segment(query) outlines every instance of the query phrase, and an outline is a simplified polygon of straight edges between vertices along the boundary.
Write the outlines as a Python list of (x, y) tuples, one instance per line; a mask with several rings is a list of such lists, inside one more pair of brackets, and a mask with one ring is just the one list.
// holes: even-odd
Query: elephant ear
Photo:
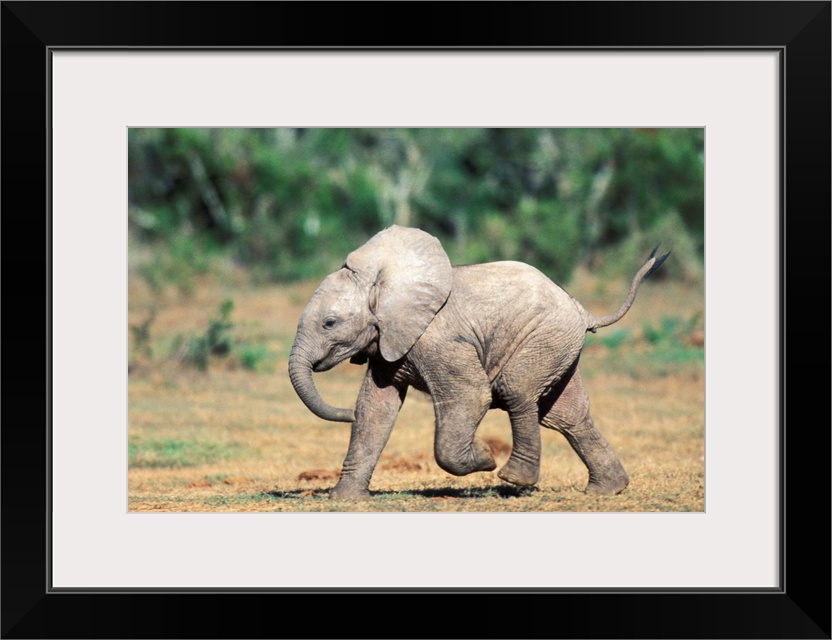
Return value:
[(415, 228), (398, 227), (394, 225), (379, 233), (348, 256), (345, 265), (370, 285), (369, 304), (378, 321), (380, 351), (385, 360), (392, 362), (404, 356), (419, 338), (449, 297), (452, 284), (452, 266), (439, 241), (427, 233)]

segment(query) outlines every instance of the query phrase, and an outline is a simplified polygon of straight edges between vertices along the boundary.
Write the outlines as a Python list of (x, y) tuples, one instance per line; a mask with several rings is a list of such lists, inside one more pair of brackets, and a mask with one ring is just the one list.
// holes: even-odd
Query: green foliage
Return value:
[(616, 349), (625, 342), (629, 340), (631, 333), (629, 329), (623, 328), (619, 328), (607, 332), (601, 336), (600, 341), (604, 346), (611, 350), (615, 350)]
[(213, 317), (209, 318), (206, 328), (200, 333), (189, 338), (179, 335), (172, 342), (170, 350), (174, 357), (187, 366), (192, 366), (203, 372), (208, 370), (212, 360), (216, 358), (224, 359), (247, 370), (255, 372), (271, 372), (276, 355), (265, 344), (244, 339), (234, 334), (237, 325), (230, 319), (234, 308), (234, 300), (226, 299), (217, 308)]
[(689, 232), (699, 241), (700, 250), (704, 239), (704, 129), (613, 129), (616, 140), (612, 153), (615, 169), (608, 192), (609, 204), (614, 213), (613, 222), (607, 230), (608, 237), (620, 239), (637, 229), (649, 229), (670, 211), (677, 211)]
[(698, 248), (693, 236), (687, 232), (681, 217), (676, 211), (670, 211), (650, 228), (636, 230), (616, 245), (605, 251), (598, 267), (599, 273), (608, 278), (631, 278), (636, 268), (642, 264), (658, 244), (660, 253), (671, 252), (667, 260), (651, 277), (656, 279), (667, 278), (689, 282), (701, 283), (704, 278), (702, 251)]
[(147, 440), (135, 438), (128, 442), (128, 462), (129, 468), (178, 468), (213, 463), (231, 456), (235, 452), (230, 448), (215, 442), (173, 439), (168, 438)]
[(664, 276), (685, 277), (701, 268), (704, 239), (704, 129), (433, 129), (128, 129), (130, 230), (146, 242), (156, 242), (165, 250), (143, 267), (143, 276), (156, 288), (170, 282), (186, 293), (218, 248), (266, 279), (285, 280), (316, 277), (337, 267), (347, 253), (390, 224), (417, 226), (439, 237), (455, 263), (515, 258), (536, 265), (558, 281), (566, 281), (577, 263), (590, 261), (631, 238), (659, 236), (662, 243), (684, 259)]
[(220, 304), (214, 317), (209, 320), (208, 326), (203, 333), (190, 339), (185, 343), (181, 358), (184, 363), (194, 366), (202, 371), (207, 370), (211, 356), (224, 357), (231, 352), (232, 340), (228, 332), (235, 326), (229, 319), (234, 306), (233, 300), (227, 299)]
[(697, 313), (685, 318), (674, 316), (662, 316), (655, 326), (649, 321), (642, 324), (642, 334), (646, 342), (651, 345), (651, 349), (647, 352), (648, 371), (656, 375), (669, 375), (675, 372), (693, 367), (701, 370), (704, 365), (704, 350), (701, 345), (691, 344), (691, 335), (701, 324), (701, 315)]
[(253, 371), (264, 371), (268, 372), (273, 370), (273, 362), (276, 356), (264, 344), (244, 343), (238, 347), (238, 357), (241, 365), (246, 369)]
[(188, 295), (193, 293), (197, 276), (208, 273), (210, 266), (210, 256), (216, 252), (207, 248), (207, 243), (203, 238), (187, 234), (170, 234), (166, 242), (156, 242), (156, 248), (150, 260), (139, 266), (139, 274), (156, 293), (160, 292), (168, 285), (173, 285), (181, 294)]
[(597, 334), (587, 334), (585, 344), (588, 349), (602, 345), (604, 350), (594, 349), (591, 357), (582, 359), (582, 371), (590, 377), (602, 370), (606, 373), (619, 372), (640, 379), (673, 375), (682, 372), (695, 373), (704, 371), (704, 350), (701, 344), (691, 338), (701, 329), (701, 313), (694, 313), (687, 317), (672, 315), (664, 315), (655, 322), (648, 320), (642, 323), (640, 339), (627, 328), (612, 329), (603, 329)]
[(155, 311), (152, 311), (148, 317), (144, 321), (139, 324), (130, 325), (129, 328), (133, 339), (130, 359), (132, 364), (142, 361), (148, 361), (152, 359), (153, 353), (151, 342), (151, 336), (150, 327), (155, 319)]
[(653, 345), (683, 345), (687, 344), (688, 338), (693, 330), (699, 325), (701, 318), (700, 314), (696, 313), (686, 319), (676, 316), (662, 316), (655, 327), (650, 321), (644, 322), (642, 326), (642, 333), (646, 341)]

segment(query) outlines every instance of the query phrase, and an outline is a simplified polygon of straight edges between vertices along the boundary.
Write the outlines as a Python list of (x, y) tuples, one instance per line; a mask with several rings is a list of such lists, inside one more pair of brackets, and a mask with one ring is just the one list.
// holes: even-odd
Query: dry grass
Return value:
[[(633, 309), (618, 325), (631, 331), (633, 340), (615, 348), (595, 341), (586, 350), (582, 361), (596, 425), (618, 452), (632, 480), (629, 488), (618, 497), (585, 496), (586, 470), (561, 435), (544, 429), (541, 480), (535, 488), (524, 491), (503, 483), (494, 472), (456, 478), (440, 470), (433, 458), (433, 414), (430, 398), (411, 390), (371, 483), (372, 501), (358, 502), (329, 500), (327, 490), (334, 484), (349, 441), (349, 424), (322, 422), (303, 407), (287, 379), (286, 364), (296, 322), (316, 283), (282, 287), (248, 287), (242, 281), (203, 282), (190, 298), (154, 295), (137, 280), (131, 281), (129, 323), (138, 325), (155, 308), (156, 316), (150, 328), (153, 360), (138, 363), (129, 377), (129, 510), (134, 511), (639, 511), (704, 511), (704, 368), (700, 359), (667, 358), (637, 337), (644, 322), (667, 315), (690, 317), (704, 310), (701, 288), (661, 282), (645, 285)], [(169, 359), (167, 351), (178, 337), (199, 331), (221, 300), (231, 297), (235, 303), (236, 331), (267, 346), (276, 356), (273, 371), (256, 373), (216, 361), (205, 374)], [(335, 405), (352, 406), (365, 368), (346, 364), (315, 378), (322, 395)], [(579, 275), (569, 290), (594, 312), (607, 312), (619, 303), (626, 284), (600, 286), (586, 275)], [(491, 441), (500, 464), (510, 453), (510, 430), (506, 413), (491, 411), (477, 434)]]

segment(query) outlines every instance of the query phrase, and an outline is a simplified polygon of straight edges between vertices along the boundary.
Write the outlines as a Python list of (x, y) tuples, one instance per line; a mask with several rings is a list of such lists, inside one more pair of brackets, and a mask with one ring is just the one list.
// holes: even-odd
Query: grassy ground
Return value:
[[(349, 424), (321, 422), (302, 405), (287, 379), (286, 364), (297, 320), (316, 283), (279, 287), (250, 287), (242, 277), (200, 281), (188, 296), (150, 290), (141, 278), (130, 279), (131, 368), (129, 380), (128, 508), (132, 511), (488, 511), (704, 511), (704, 364), (702, 322), (704, 299), (701, 287), (650, 280), (643, 287), (633, 308), (619, 324), (590, 335), (581, 366), (590, 395), (595, 423), (618, 453), (632, 481), (619, 497), (585, 496), (586, 470), (560, 434), (542, 429), (543, 449), (541, 479), (535, 488), (521, 490), (502, 482), (494, 472), (456, 478), (441, 470), (433, 459), (433, 413), (430, 398), (411, 390), (371, 483), (372, 500), (363, 502), (329, 500), (327, 490), (335, 484), (349, 438)], [(323, 397), (334, 405), (352, 406), (365, 368), (344, 364), (314, 378)], [(608, 313), (622, 301), (628, 283), (600, 283), (580, 273), (568, 289), (594, 313)], [(507, 459), (511, 444), (507, 414), (491, 410), (477, 433), (491, 442), (500, 465)], [(218, 308), (230, 298), (234, 309), (223, 318)], [(208, 349), (203, 371), (193, 352)]]

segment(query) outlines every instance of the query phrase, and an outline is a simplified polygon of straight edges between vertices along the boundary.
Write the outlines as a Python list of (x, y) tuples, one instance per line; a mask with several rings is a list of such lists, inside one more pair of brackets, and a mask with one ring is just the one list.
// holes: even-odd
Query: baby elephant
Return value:
[[(600, 317), (592, 316), (583, 306), (534, 267), (511, 261), (452, 267), (438, 240), (419, 229), (391, 226), (348, 255), (342, 268), (321, 281), (300, 318), (289, 362), (289, 377), (300, 399), (316, 415), (324, 420), (352, 422), (350, 443), (338, 483), (330, 493), (335, 498), (368, 498), (370, 480), (410, 385), (433, 398), (435, 417), (434, 457), (441, 468), (456, 476), (497, 468), (491, 446), (474, 435), (487, 410), (495, 407), (509, 412), (513, 443), (509, 459), (497, 474), (504, 480), (520, 486), (534, 485), (539, 479), (541, 443), (539, 425), (561, 432), (590, 471), (586, 492), (613, 494), (623, 491), (630, 481), (616, 454), (596, 428), (589, 412), (589, 400), (577, 366), (586, 332), (615, 323), (630, 309), (640, 283), (662, 264), (668, 254), (656, 258), (654, 251), (635, 276), (627, 298), (616, 312)], [(330, 406), (318, 395), (311, 374), (328, 370), (347, 359), (356, 364), (370, 363), (354, 410)]]

